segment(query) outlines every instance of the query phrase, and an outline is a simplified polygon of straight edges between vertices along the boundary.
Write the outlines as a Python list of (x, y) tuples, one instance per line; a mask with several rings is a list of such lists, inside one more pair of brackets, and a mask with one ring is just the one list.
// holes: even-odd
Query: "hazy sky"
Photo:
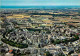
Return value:
[(0, 0), (1, 4), (1, 6), (30, 6), (28, 5), (32, 6), (37, 5), (35, 6), (42, 5), (40, 6), (44, 5), (42, 6), (51, 5), (80, 5), (80, 0)]

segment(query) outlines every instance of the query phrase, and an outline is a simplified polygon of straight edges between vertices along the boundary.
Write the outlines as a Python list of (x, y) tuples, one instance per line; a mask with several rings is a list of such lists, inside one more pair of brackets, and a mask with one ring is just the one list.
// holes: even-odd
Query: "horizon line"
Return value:
[[(80, 6), (80, 5), (16, 5), (19, 6)], [(17, 6), (15, 5), (0, 5), (3, 6)]]

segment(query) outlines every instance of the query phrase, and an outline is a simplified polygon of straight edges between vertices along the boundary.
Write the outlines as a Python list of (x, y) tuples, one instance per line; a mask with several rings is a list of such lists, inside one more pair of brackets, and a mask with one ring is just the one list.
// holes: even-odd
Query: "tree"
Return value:
[(51, 53), (47, 51), (46, 54), (46, 56), (52, 56), (54, 55), (50, 54)]

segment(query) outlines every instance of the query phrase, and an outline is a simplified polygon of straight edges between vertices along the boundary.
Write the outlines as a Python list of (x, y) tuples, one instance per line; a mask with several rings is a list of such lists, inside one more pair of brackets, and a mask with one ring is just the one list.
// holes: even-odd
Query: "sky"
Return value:
[(50, 6), (53, 5), (51, 6), (59, 5), (57, 6), (64, 5), (62, 6), (71, 5), (80, 5), (80, 0), (0, 0), (1, 4), (0, 5), (3, 6)]

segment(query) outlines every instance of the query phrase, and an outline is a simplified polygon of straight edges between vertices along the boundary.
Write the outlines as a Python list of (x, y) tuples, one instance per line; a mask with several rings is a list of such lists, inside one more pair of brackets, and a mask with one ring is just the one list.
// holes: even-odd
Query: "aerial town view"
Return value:
[[(44, 0), (41, 6), (19, 6), (21, 5), (17, 6), (20, 2), (15, 0), (11, 2), (10, 0), (6, 1), (4, 0), (4, 4), (2, 0), (2, 4), (0, 8), (0, 56), (80, 56), (80, 6), (51, 6), (42, 6), (43, 5), (44, 5)], [(80, 3), (80, 1), (78, 0), (77, 1), (77, 2), (73, 0), (70, 1), (73, 2), (74, 3), (70, 5), (72, 5)], [(66, 5), (69, 1), (67, 0), (66, 0), (66, 4), (63, 1), (61, 5)], [(34, 1), (37, 1), (37, 5), (41, 5), (39, 4), (43, 1), (42, 0), (38, 2), (37, 0)], [(28, 1), (23, 3), (31, 2), (32, 0)], [(60, 0), (56, 0), (55, 3), (59, 3), (60, 2), (56, 2)], [(47, 0), (45, 4), (49, 3), (47, 1), (49, 0)], [(33, 1), (33, 5), (35, 5), (34, 3)], [(49, 2), (50, 3), (53, 1)], [(15, 4), (18, 3), (17, 5)], [(11, 4), (8, 4), (9, 3)], [(13, 5), (15, 6), (12, 6)]]

